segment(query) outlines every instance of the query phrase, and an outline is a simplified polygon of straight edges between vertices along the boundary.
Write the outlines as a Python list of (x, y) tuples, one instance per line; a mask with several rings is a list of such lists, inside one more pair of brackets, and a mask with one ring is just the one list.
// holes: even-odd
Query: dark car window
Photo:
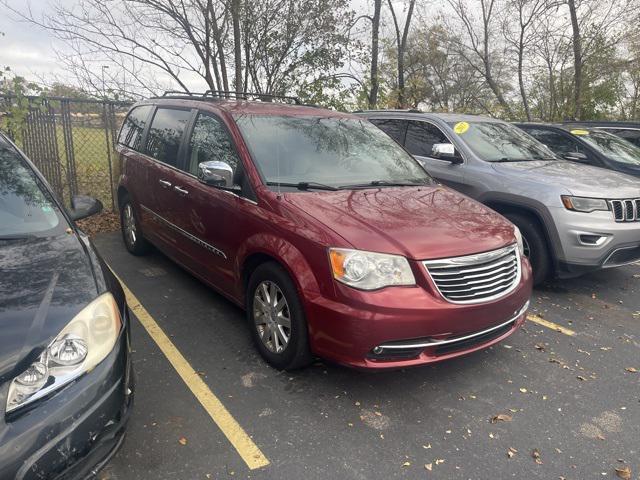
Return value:
[(124, 121), (118, 140), (119, 143), (127, 146), (135, 150), (140, 150), (141, 145), (140, 145), (147, 118), (152, 108), (150, 105), (145, 105), (133, 109)]
[(600, 128), (605, 131), (616, 135), (640, 147), (640, 129), (607, 128)]
[(191, 111), (165, 108), (158, 108), (154, 116), (148, 133), (145, 152), (150, 156), (162, 162), (173, 166), (177, 166), (179, 148), (184, 131), (191, 116)]
[(574, 140), (568, 135), (544, 129), (532, 128), (525, 128), (526, 132), (548, 147), (557, 154), (562, 155), (569, 153), (576, 152), (586, 153), (583, 148), (578, 142)]
[(371, 122), (383, 131), (398, 143), (401, 145), (404, 145), (407, 126), (407, 121), (403, 120), (395, 119), (370, 119)]
[(431, 156), (433, 145), (437, 143), (451, 143), (441, 130), (434, 125), (427, 122), (417, 121), (409, 121), (405, 141), (405, 147), (411, 154), (419, 156)]
[(13, 147), (0, 144), (0, 239), (35, 235), (40, 236), (62, 233), (67, 225), (57, 206), (44, 186), (28, 165)]
[(222, 121), (215, 117), (207, 114), (200, 113), (194, 125), (187, 156), (186, 170), (193, 175), (197, 175), (198, 171), (198, 164), (207, 161), (222, 161), (227, 163), (233, 168), (234, 172), (237, 168), (239, 160), (232, 140)]
[(373, 182), (399, 182), (419, 185), (432, 184), (433, 180), (414, 158), (383, 132), (365, 119), (336, 117), (239, 115), (235, 118), (254, 161), (267, 182), (297, 183), (302, 182), (307, 183), (314, 182), (337, 188), (364, 185)]
[(607, 157), (618, 162), (633, 165), (640, 165), (640, 147), (617, 136), (604, 131), (600, 131), (594, 129), (585, 134), (581, 134), (582, 139), (596, 150)]

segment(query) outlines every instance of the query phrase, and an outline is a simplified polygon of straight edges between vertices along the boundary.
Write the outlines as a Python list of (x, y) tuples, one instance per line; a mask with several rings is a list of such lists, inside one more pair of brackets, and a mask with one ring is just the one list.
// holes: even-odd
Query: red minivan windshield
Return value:
[(366, 120), (337, 117), (283, 116), (251, 115), (235, 115), (236, 122), (240, 129), (254, 161), (268, 185), (312, 185), (336, 188), (379, 186), (429, 185), (435, 182), (410, 155), (382, 131)]

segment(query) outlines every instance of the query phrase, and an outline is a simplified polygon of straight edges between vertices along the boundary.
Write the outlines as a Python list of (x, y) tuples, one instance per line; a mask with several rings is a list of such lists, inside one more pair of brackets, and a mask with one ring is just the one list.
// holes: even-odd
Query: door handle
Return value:
[(159, 182), (162, 186), (164, 188), (169, 188), (173, 185), (168, 181), (164, 180), (159, 180)]
[(178, 186), (173, 186), (174, 190), (181, 195), (184, 196), (188, 195), (189, 191)]

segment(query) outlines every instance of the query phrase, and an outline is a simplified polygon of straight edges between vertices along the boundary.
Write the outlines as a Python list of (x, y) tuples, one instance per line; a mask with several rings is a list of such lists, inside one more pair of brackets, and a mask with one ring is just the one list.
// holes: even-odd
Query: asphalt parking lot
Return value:
[(482, 479), (572, 479), (617, 478), (615, 469), (629, 468), (637, 479), (640, 463), (640, 265), (595, 273), (575, 280), (553, 282), (534, 292), (531, 311), (552, 324), (529, 322), (505, 342), (487, 350), (445, 363), (402, 371), (368, 374), (317, 361), (310, 368), (292, 373), (279, 372), (266, 366), (253, 348), (241, 311), (157, 252), (138, 259), (125, 251), (117, 232), (96, 237), (95, 246), (171, 342), (259, 450), (268, 465), (252, 469), (225, 434), (235, 427), (217, 425), (140, 322), (133, 319), (134, 364), (137, 377), (136, 403), (124, 446), (99, 477), (103, 479), (182, 479), (235, 478), (276, 479), (375, 479), (398, 478)]

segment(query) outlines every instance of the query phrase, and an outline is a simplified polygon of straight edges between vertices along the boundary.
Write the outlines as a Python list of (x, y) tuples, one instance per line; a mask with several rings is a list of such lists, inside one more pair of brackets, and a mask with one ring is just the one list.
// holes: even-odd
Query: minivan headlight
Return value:
[(587, 213), (595, 211), (608, 211), (609, 207), (607, 202), (605, 199), (597, 198), (579, 197), (564, 195), (561, 196), (563, 205), (570, 210)]
[(8, 413), (41, 398), (65, 385), (94, 368), (112, 351), (116, 343), (122, 326), (122, 322), (116, 301), (109, 292), (98, 297), (77, 314), (41, 354), (39, 358), (11, 382), (5, 411)]
[(403, 256), (370, 252), (350, 249), (330, 248), (329, 254), (332, 271), (335, 279), (352, 287), (365, 290), (372, 290), (390, 286), (406, 286), (415, 285), (415, 279), (407, 259)]

